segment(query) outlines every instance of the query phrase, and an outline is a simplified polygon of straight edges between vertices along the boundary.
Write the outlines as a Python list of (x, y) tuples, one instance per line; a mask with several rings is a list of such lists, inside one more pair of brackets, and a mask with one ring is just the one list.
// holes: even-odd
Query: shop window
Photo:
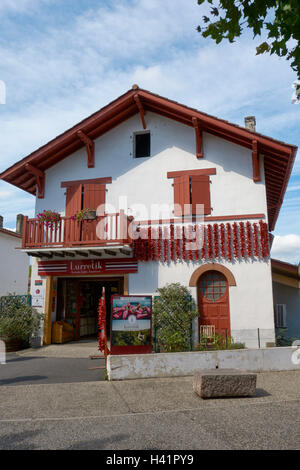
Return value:
[(142, 133), (138, 133), (134, 134), (134, 154), (135, 158), (140, 158), (149, 157), (150, 155), (150, 132), (144, 132)]

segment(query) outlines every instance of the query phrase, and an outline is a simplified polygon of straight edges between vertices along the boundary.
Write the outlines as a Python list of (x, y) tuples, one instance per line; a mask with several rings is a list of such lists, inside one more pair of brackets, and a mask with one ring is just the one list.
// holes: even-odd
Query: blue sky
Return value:
[[(260, 42), (248, 33), (233, 45), (224, 43), (217, 45), (209, 39), (203, 39), (195, 29), (206, 9), (197, 5), (197, 0), (113, 0), (1, 0), (0, 5), (0, 79), (5, 82), (7, 89), (6, 105), (0, 105), (0, 172), (4, 169), (129, 89), (136, 82), (141, 87), (241, 125), (246, 115), (256, 115), (258, 132), (300, 146), (300, 105), (291, 104), (292, 83), (296, 78), (287, 61), (276, 56), (255, 56), (255, 47)], [(300, 243), (300, 153), (297, 158), (276, 228), (273, 256), (299, 263)], [(15, 215), (20, 212), (33, 216), (34, 198), (6, 183), (0, 181), (0, 214), (5, 216), (5, 227), (15, 228)]]

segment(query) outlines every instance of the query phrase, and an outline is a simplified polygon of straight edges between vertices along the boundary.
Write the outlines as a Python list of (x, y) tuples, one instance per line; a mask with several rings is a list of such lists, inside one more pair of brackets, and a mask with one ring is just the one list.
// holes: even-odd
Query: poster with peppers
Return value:
[(112, 296), (111, 335), (111, 354), (117, 354), (140, 353), (152, 352), (152, 296)]

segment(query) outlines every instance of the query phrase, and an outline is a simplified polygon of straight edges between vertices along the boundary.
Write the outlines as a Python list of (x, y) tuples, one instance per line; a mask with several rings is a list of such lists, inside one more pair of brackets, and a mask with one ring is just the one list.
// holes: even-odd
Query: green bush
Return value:
[(160, 295), (154, 298), (153, 309), (153, 324), (156, 330), (156, 337), (158, 342), (166, 352), (173, 352), (178, 351), (191, 350), (191, 327), (193, 318), (199, 315), (194, 301), (188, 289), (179, 283), (172, 283), (156, 290)]
[(296, 338), (292, 338), (287, 336), (286, 334), (286, 330), (281, 328), (278, 328), (276, 331), (276, 346), (278, 347), (282, 347), (291, 346), (294, 341), (298, 339)]
[(20, 296), (9, 295), (6, 299), (5, 305), (0, 312), (0, 338), (19, 340), (26, 344), (28, 344), (32, 335), (36, 334), (40, 327), (40, 325), (43, 315), (38, 313), (33, 307), (26, 305)]

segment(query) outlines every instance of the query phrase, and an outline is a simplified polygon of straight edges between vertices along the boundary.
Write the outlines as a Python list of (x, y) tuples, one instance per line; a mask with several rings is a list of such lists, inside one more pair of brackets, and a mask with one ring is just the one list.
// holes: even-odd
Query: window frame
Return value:
[[(137, 131), (133, 133), (133, 158), (138, 159), (151, 157), (151, 134), (150, 130), (145, 130), (147, 131)], [(149, 155), (145, 156), (141, 156), (137, 157), (136, 154), (136, 136), (138, 135), (149, 135)]]

